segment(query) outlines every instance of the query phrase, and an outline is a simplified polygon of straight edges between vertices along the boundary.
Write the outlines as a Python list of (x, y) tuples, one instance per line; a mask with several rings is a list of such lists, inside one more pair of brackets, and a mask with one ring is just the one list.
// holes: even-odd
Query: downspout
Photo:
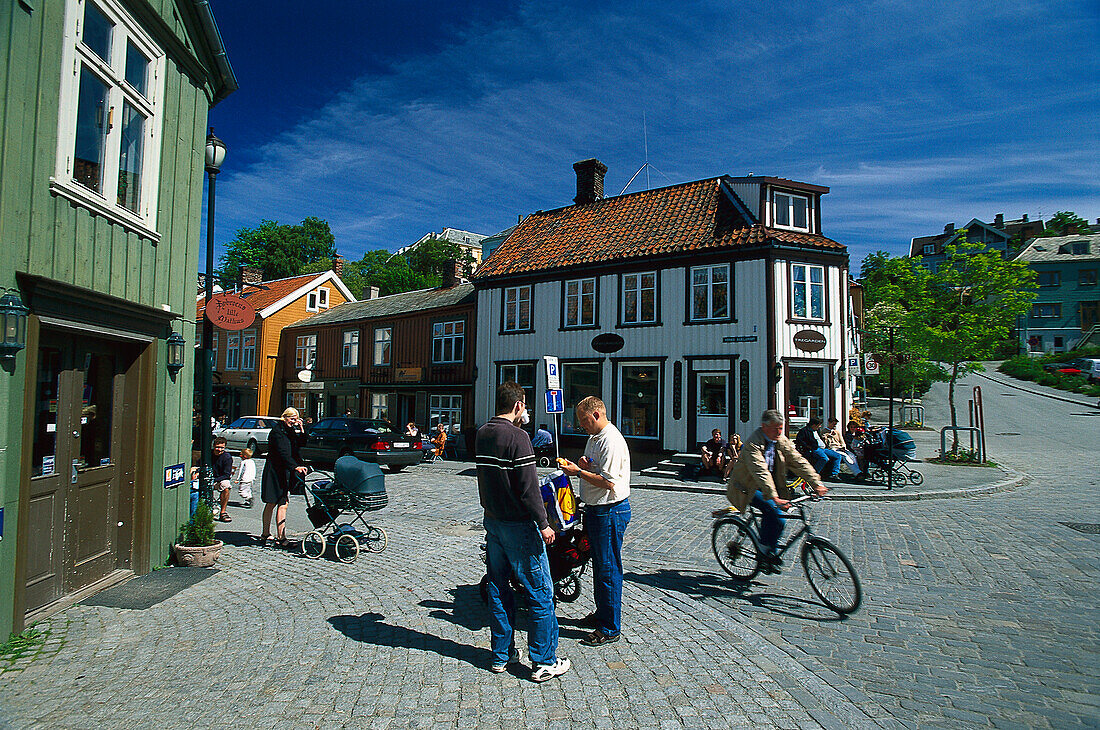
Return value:
[(194, 6), (201, 24), (203, 31), (211, 45), (217, 78), (217, 82), (214, 95), (210, 103), (211, 108), (239, 88), (237, 80), (229, 62), (228, 56), (210, 6), (209, 0), (193, 0)]

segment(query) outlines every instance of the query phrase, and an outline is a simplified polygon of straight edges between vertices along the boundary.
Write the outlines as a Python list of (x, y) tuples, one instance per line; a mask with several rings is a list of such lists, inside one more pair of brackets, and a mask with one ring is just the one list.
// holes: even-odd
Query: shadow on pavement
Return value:
[(454, 598), (451, 602), (435, 600), (426, 600), (419, 603), (421, 607), (436, 609), (429, 612), (430, 617), (444, 620), (462, 627), (471, 631), (479, 631), (488, 626), (486, 607), (480, 596), (479, 585), (460, 585), (448, 590)]
[(755, 589), (765, 585), (757, 582), (740, 583), (706, 572), (660, 569), (649, 573), (624, 573), (624, 580), (660, 589), (676, 591), (697, 600), (709, 598), (720, 600), (739, 600), (781, 615), (818, 622), (830, 622), (843, 621), (845, 617), (837, 614), (821, 603), (801, 598), (759, 591)]
[(247, 532), (237, 531), (218, 530), (216, 534), (217, 539), (222, 540), (225, 544), (237, 547), (254, 546), (258, 546), (257, 537)]
[(477, 667), (487, 667), (491, 662), (491, 652), (487, 649), (461, 644), (454, 641), (404, 627), (384, 623), (385, 616), (375, 612), (367, 612), (361, 615), (336, 615), (327, 619), (332, 626), (350, 639), (379, 646), (414, 649), (429, 651), (465, 662)]

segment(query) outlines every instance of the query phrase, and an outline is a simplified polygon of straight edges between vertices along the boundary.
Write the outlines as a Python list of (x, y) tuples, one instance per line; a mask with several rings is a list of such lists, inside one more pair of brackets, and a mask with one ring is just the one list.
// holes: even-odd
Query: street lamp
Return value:
[(184, 347), (186, 343), (185, 339), (177, 332), (173, 332), (166, 340), (167, 348), (167, 368), (174, 379), (184, 365)]
[[(213, 326), (208, 316), (203, 317), (203, 368), (202, 435), (202, 467), (200, 477), (200, 499), (205, 499), (208, 505), (212, 505), (212, 435), (213, 401), (212, 392), (214, 363), (213, 340)], [(213, 234), (215, 210), (216, 177), (225, 158), (226, 146), (214, 133), (212, 126), (206, 141), (205, 156), (205, 169), (208, 175), (208, 213), (206, 233), (206, 255), (205, 302), (208, 307), (213, 295), (214, 269), (214, 255)]]

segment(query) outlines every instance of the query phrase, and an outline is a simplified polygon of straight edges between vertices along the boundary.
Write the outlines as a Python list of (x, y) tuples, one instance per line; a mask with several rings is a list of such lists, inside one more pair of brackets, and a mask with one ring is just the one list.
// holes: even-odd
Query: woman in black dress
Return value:
[(288, 544), (286, 537), (286, 512), (290, 487), (297, 474), (305, 476), (307, 468), (301, 465), (300, 448), (303, 434), (298, 411), (289, 407), (282, 413), (282, 419), (269, 432), (268, 451), (261, 482), (261, 497), (265, 505), (263, 515), (263, 532), (260, 538), (264, 543), (271, 538), (270, 525), (273, 511), (276, 517), (277, 544), (284, 547)]

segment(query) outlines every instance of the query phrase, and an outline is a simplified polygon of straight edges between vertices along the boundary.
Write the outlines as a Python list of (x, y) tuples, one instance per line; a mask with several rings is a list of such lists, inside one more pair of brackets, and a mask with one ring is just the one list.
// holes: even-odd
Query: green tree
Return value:
[(405, 254), (405, 258), (410, 268), (414, 271), (424, 275), (430, 275), (436, 277), (438, 286), (444, 279), (449, 260), (456, 260), (462, 264), (463, 275), (468, 279), (472, 274), (475, 262), (471, 253), (466, 249), (451, 241), (444, 239), (430, 238), (417, 245)]
[(1064, 236), (1078, 234), (1086, 234), (1090, 232), (1087, 221), (1070, 211), (1057, 211), (1046, 224), (1046, 229), (1039, 235), (1045, 237)]
[(220, 259), (222, 276), (230, 280), (236, 280), (241, 265), (254, 266), (262, 269), (265, 281), (307, 273), (306, 267), (326, 259), (330, 262), (336, 253), (335, 239), (327, 222), (317, 217), (307, 217), (298, 225), (280, 224), (274, 221), (263, 220), (257, 228), (242, 228), (237, 231), (235, 239), (227, 245), (225, 254)]

